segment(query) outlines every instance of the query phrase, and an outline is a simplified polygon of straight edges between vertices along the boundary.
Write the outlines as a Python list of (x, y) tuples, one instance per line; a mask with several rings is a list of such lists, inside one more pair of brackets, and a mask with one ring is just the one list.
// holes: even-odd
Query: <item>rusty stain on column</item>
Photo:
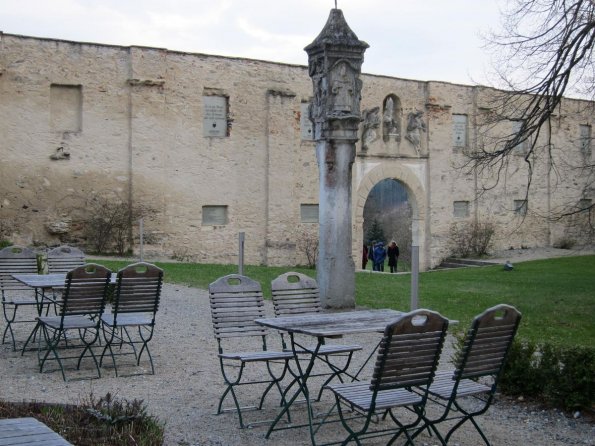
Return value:
[(352, 243), (351, 204), (352, 167), (355, 156), (355, 144), (358, 139), (358, 130), (361, 119), (360, 106), (362, 84), (360, 77), (364, 51), (368, 48), (368, 44), (359, 40), (347, 24), (341, 10), (334, 8), (331, 12), (324, 28), (315, 40), (304, 49), (308, 55), (309, 73), (313, 83), (314, 97), (310, 110), (310, 119), (313, 123), (320, 182), (319, 215), (319, 253), (317, 265), (317, 277), (322, 305), (328, 308), (353, 308), (355, 304), (355, 267), (351, 254)]

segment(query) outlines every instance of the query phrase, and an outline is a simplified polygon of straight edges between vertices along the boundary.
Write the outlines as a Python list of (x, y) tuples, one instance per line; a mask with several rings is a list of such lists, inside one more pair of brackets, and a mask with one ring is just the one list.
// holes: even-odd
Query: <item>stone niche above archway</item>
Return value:
[(393, 94), (388, 94), (383, 101), (382, 126), (382, 132), (383, 140), (386, 144), (392, 141), (399, 143), (401, 142), (402, 128), (402, 115), (403, 113), (400, 98)]
[(420, 249), (420, 270), (427, 270), (429, 266), (429, 258), (427, 252), (427, 245), (425, 228), (426, 212), (426, 195), (424, 187), (425, 181), (421, 177), (426, 170), (414, 168), (413, 164), (409, 166), (401, 162), (383, 162), (367, 171), (361, 179), (356, 183), (354, 194), (354, 228), (358, 228), (354, 232), (352, 252), (356, 261), (361, 255), (361, 247), (363, 243), (363, 234), (362, 230), (364, 222), (364, 209), (366, 201), (373, 187), (385, 179), (393, 179), (399, 181), (406, 188), (412, 212), (412, 221), (418, 232), (418, 241)]

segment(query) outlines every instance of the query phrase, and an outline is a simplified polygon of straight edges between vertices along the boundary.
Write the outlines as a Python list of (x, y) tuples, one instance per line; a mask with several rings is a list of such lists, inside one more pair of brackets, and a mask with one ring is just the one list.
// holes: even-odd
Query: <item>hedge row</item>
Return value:
[(568, 410), (592, 409), (595, 399), (595, 349), (590, 347), (566, 347), (545, 343), (539, 344), (531, 342), (515, 340), (509, 354), (507, 362), (500, 380), (499, 388), (503, 393), (514, 396), (524, 396), (539, 399), (552, 406)]

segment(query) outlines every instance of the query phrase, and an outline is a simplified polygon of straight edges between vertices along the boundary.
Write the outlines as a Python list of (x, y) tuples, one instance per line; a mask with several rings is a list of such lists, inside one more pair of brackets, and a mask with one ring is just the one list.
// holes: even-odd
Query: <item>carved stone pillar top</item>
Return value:
[(314, 99), (310, 113), (310, 118), (314, 125), (314, 139), (319, 140), (326, 139), (357, 140), (357, 131), (361, 120), (360, 113), (360, 104), (362, 83), (359, 78), (363, 61), (363, 53), (369, 46), (366, 42), (360, 41), (347, 24), (340, 9), (332, 9), (326, 24), (316, 39), (304, 49), (309, 55), (309, 74), (313, 81)]

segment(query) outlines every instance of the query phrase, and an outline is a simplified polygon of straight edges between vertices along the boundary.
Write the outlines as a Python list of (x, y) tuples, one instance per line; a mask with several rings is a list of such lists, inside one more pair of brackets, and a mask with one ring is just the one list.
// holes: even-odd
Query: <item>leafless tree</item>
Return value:
[[(579, 213), (589, 213), (592, 230), (595, 210), (593, 201), (580, 199), (592, 195), (595, 185), (595, 171), (591, 153), (591, 134), (586, 141), (577, 141), (578, 145), (582, 143), (589, 152), (580, 161), (557, 160), (565, 166), (557, 166), (552, 151), (555, 145), (552, 139), (552, 131), (564, 116), (565, 95), (590, 100), (595, 99), (595, 66), (592, 59), (595, 42), (595, 0), (508, 0), (508, 8), (502, 12), (502, 30), (488, 36), (488, 46), (495, 55), (496, 89), (485, 89), (483, 100), (487, 107), (480, 108), (476, 149), (467, 153), (466, 167), (471, 167), (481, 178), (493, 180), (481, 184), (485, 191), (495, 187), (504, 176), (513, 154), (522, 155), (527, 173), (527, 196), (531, 186), (537, 160), (548, 158), (550, 172), (560, 176), (558, 169), (562, 167), (582, 179), (582, 194), (578, 194), (576, 201), (552, 212), (549, 218), (566, 218)], [(594, 105), (589, 101), (578, 101), (586, 109)]]

